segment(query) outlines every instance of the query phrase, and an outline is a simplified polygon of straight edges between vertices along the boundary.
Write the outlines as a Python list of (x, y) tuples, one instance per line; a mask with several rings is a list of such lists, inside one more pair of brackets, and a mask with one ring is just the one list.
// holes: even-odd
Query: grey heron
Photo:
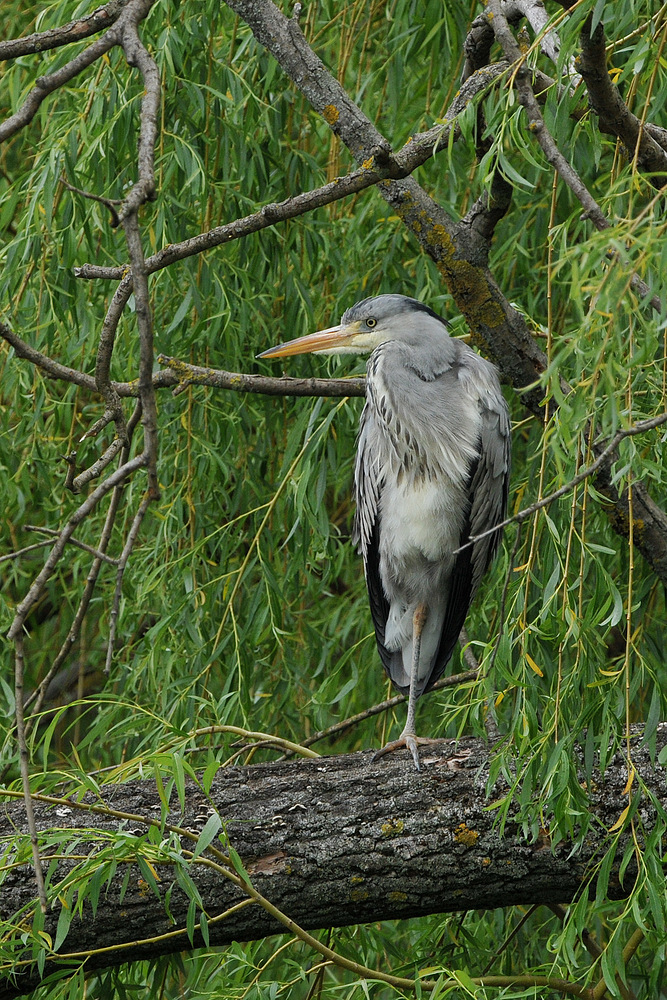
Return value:
[(318, 354), (371, 353), (367, 365), (366, 400), (360, 422), (355, 469), (356, 510), (353, 535), (362, 557), (380, 659), (396, 690), (409, 693), (406, 725), (399, 739), (387, 744), (378, 755), (402, 746), (409, 749), (419, 770), (418, 744), (431, 742), (415, 735), (415, 700), (434, 685), (450, 659), (473, 597), (500, 543), (500, 530), (466, 546), (468, 539), (498, 525), (505, 517), (510, 463), (510, 419), (495, 367), (458, 339), (450, 338), (445, 321), (422, 302), (397, 294), (382, 294), (356, 303), (343, 314), (340, 325), (284, 343), (260, 354), (259, 358), (275, 358), (309, 352)]

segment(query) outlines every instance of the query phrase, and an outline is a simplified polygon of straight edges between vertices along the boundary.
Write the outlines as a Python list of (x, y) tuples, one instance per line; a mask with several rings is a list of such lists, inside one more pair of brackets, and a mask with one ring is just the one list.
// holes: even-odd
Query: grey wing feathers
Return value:
[(372, 419), (368, 403), (365, 403), (360, 420), (355, 467), (355, 491), (356, 505), (352, 539), (365, 559), (370, 546), (378, 511), (380, 488), (380, 472), (377, 451), (372, 445)]
[[(510, 422), (506, 405), (499, 389), (482, 403), (480, 436), (478, 458), (471, 467), (468, 487), (469, 509), (460, 540), (463, 546), (470, 536), (482, 533), (504, 519), (507, 501), (510, 467)], [(452, 571), (450, 589), (442, 627), (440, 643), (425, 690), (429, 690), (442, 674), (452, 654), (472, 601), (484, 574), (498, 549), (503, 531), (498, 531), (462, 550), (458, 555)]]
[[(493, 395), (482, 405), (479, 457), (470, 482), (471, 509), (469, 535), (476, 536), (504, 520), (507, 503), (510, 467), (510, 420), (505, 402), (499, 391)], [(472, 545), (472, 595), (476, 591), (484, 573), (497, 551), (503, 531), (497, 531)]]
[(366, 402), (360, 420), (355, 467), (355, 493), (356, 505), (352, 539), (363, 556), (366, 582), (372, 619), (374, 624), (378, 651), (385, 670), (390, 677), (394, 662), (400, 662), (401, 654), (387, 650), (384, 644), (386, 623), (389, 613), (389, 604), (381, 581), (379, 561), (379, 502), (381, 486), (381, 475), (377, 451), (377, 442), (373, 442), (373, 420), (370, 407)]

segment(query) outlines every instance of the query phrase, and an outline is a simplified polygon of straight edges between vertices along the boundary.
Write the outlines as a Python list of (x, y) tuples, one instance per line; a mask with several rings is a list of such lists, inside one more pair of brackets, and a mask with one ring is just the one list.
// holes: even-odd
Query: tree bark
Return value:
[[(565, 903), (594, 885), (596, 866), (611, 840), (608, 832), (628, 805), (626, 758), (621, 751), (591, 781), (589, 803), (591, 822), (576, 851), (568, 840), (554, 846), (545, 830), (529, 842), (512, 814), (500, 833), (496, 812), (488, 803), (508, 792), (502, 781), (487, 789), (492, 752), (483, 741), (467, 737), (458, 743), (442, 740), (422, 752), (422, 772), (416, 772), (407, 752), (396, 752), (375, 763), (371, 752), (222, 769), (211, 784), (210, 801), (194, 782), (188, 783), (184, 812), (174, 791), (167, 821), (198, 835), (215, 808), (256, 889), (303, 928), (320, 928), (462, 910), (537, 903)], [(128, 822), (103, 812), (89, 813), (64, 802), (49, 804), (35, 801), (37, 830), (63, 829), (75, 855), (98, 853), (114, 833), (132, 838), (132, 852), (100, 894), (95, 914), (86, 900), (82, 919), (74, 918), (56, 959), (46, 961), (45, 976), (70, 954), (112, 948), (87, 958), (86, 970), (192, 948), (185, 926), (189, 899), (177, 885), (168, 898), (169, 919), (164, 899), (174, 880), (173, 868), (156, 863), (158, 898), (132, 859), (145, 851), (147, 827), (142, 821)], [(260, 938), (286, 929), (255, 902), (208, 926), (211, 945)], [(645, 743), (635, 738), (631, 757), (637, 774), (632, 795), (640, 794), (641, 829), (650, 829), (656, 820), (651, 795), (667, 809), (664, 769), (655, 766)], [(153, 779), (103, 788), (104, 802), (89, 797), (89, 803), (160, 822), (161, 801)], [(209, 920), (243, 899), (245, 893), (212, 869), (194, 864), (190, 868)], [(0, 900), (0, 918), (8, 920), (35, 897), (35, 878), (29, 863), (6, 870)], [(26, 829), (24, 803), (12, 800), (0, 812), (0, 835), (5, 840)], [(620, 899), (632, 888), (634, 873), (631, 865), (620, 882), (618, 872), (625, 837), (621, 835), (607, 894)], [(17, 981), (0, 983), (0, 1000), (34, 989), (40, 978), (32, 966)], [(49, 877), (50, 891), (79, 862), (59, 859)], [(55, 940), (59, 908), (57, 901), (43, 928)], [(657, 728), (657, 752), (667, 743), (667, 723)], [(180, 928), (177, 936), (157, 938)], [(41, 849), (46, 868), (49, 850)], [(203, 943), (198, 929), (193, 944)], [(50, 850), (61, 858), (62, 846)], [(191, 851), (193, 841), (181, 841)]]

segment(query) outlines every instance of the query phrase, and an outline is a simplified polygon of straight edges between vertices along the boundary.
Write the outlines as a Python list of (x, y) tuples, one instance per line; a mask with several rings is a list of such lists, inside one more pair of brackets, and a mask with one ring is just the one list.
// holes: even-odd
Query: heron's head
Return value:
[(448, 336), (445, 321), (429, 308), (417, 300), (397, 294), (384, 294), (359, 301), (343, 314), (339, 325), (276, 346), (260, 354), (259, 358), (274, 358), (305, 353), (328, 354), (369, 353), (381, 344), (389, 340), (400, 340), (407, 343), (418, 345), (431, 336)]

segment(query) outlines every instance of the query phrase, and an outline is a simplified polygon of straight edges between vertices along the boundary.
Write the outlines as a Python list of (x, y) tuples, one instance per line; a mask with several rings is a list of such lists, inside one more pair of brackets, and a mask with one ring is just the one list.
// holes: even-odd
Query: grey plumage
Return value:
[[(456, 555), (452, 554), (473, 534), (478, 534), (504, 519), (510, 461), (508, 412), (494, 367), (461, 341), (450, 338), (443, 320), (417, 301), (396, 295), (382, 295), (356, 304), (342, 316), (341, 327), (371, 317), (391, 336), (374, 349), (368, 363), (367, 400), (361, 417), (355, 472), (356, 510), (354, 536), (363, 557), (379, 653), (394, 686), (401, 691), (409, 690), (412, 658), (412, 616), (418, 603), (427, 603), (430, 613), (424, 628), (416, 696), (429, 689), (441, 675), (453, 651), (470, 604), (501, 539), (499, 531)], [(415, 319), (419, 325), (417, 335), (412, 331)]]
[(261, 356), (278, 356), (303, 352), (326, 353), (371, 352), (367, 367), (366, 401), (360, 423), (355, 470), (356, 511), (353, 536), (362, 555), (378, 649), (385, 669), (398, 691), (410, 691), (408, 719), (402, 738), (393, 745), (408, 745), (419, 768), (414, 729), (415, 699), (435, 683), (450, 658), (476, 590), (500, 542), (500, 530), (467, 547), (468, 538), (501, 523), (505, 515), (510, 464), (510, 420), (495, 368), (461, 341), (449, 337), (445, 321), (424, 304), (401, 295), (389, 294), (366, 299), (347, 309), (339, 326), (274, 348)]

